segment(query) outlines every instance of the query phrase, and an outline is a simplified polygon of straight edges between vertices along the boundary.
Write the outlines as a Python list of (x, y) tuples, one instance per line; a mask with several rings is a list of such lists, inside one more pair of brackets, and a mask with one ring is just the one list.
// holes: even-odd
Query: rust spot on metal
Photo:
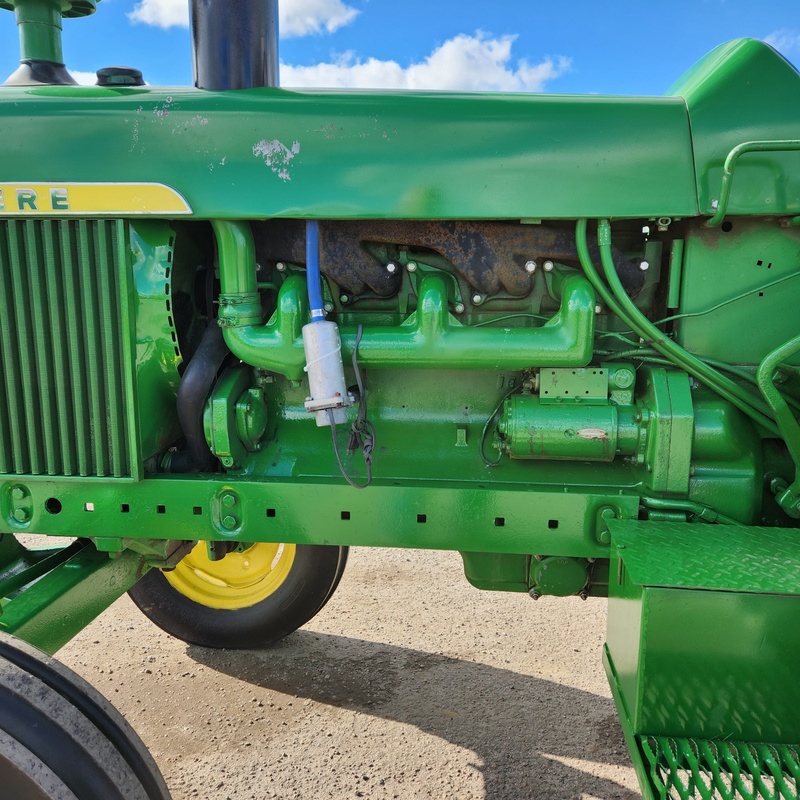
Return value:
[[(519, 298), (529, 294), (533, 285), (533, 276), (524, 266), (530, 260), (551, 260), (574, 267), (580, 267), (573, 231), (539, 225), (534, 226), (508, 222), (464, 221), (333, 221), (320, 223), (320, 270), (351, 294), (373, 293), (389, 297), (399, 289), (402, 275), (390, 272), (365, 249), (368, 244), (389, 245), (418, 250), (429, 250), (445, 258), (453, 267), (455, 273), (481, 294), (492, 295), (503, 292)], [(259, 261), (290, 261), (301, 264), (305, 262), (304, 221), (274, 220), (257, 225), (254, 230)], [(630, 261), (616, 248), (612, 248), (614, 262), (626, 290), (634, 297), (641, 290), (645, 278), (636, 260)], [(596, 242), (590, 242), (590, 255), (599, 264), (600, 258)]]

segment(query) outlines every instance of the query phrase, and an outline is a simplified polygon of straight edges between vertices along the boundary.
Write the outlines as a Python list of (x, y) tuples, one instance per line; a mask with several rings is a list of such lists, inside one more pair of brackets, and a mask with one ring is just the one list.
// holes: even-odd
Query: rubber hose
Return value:
[(172, 471), (178, 471), (178, 467), (183, 471), (208, 471), (213, 463), (213, 455), (206, 440), (203, 425), (203, 415), (205, 403), (213, 386), (220, 368), (230, 352), (223, 338), (223, 331), (216, 321), (212, 321), (206, 329), (199, 346), (183, 374), (177, 396), (177, 411), (180, 424), (187, 442), (190, 460), (187, 464), (183, 459), (173, 459)]

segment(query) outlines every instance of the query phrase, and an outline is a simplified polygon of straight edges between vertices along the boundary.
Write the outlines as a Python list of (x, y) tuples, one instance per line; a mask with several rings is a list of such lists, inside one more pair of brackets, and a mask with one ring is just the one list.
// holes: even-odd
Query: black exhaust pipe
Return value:
[(193, 50), (194, 83), (197, 88), (215, 91), (279, 86), (278, 33), (278, 0), (191, 0), (191, 23)]

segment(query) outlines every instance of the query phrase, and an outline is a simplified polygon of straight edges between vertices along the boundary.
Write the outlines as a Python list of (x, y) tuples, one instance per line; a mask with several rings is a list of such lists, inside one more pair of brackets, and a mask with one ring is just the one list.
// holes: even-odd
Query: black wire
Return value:
[(501, 462), (503, 455), (501, 451), (497, 459), (492, 461), (487, 458), (485, 452), (485, 446), (488, 430), (500, 412), (503, 405), (510, 396), (522, 388), (522, 380), (519, 385), (515, 386), (503, 395), (487, 420), (483, 428), (480, 439), (479, 448), (479, 453), (482, 460), (487, 467), (495, 467)]
[(367, 474), (366, 483), (358, 484), (348, 475), (343, 465), (339, 451), (333, 409), (327, 409), (332, 435), (333, 447), (341, 474), (350, 485), (358, 489), (366, 489), (372, 482), (372, 463), (376, 440), (376, 434), (374, 426), (367, 418), (367, 393), (364, 379), (357, 361), (358, 350), (363, 334), (363, 325), (359, 325), (352, 356), (352, 362), (359, 393), (359, 402), (356, 419), (352, 424), (348, 438), (347, 449), (347, 454), (351, 455), (361, 449), (366, 467)]
[(368, 487), (372, 481), (371, 466), (371, 462), (366, 462), (366, 456), (364, 460), (367, 464), (367, 479), (365, 484), (357, 484), (347, 473), (343, 464), (339, 451), (336, 432), (336, 424), (334, 420), (334, 409), (327, 409), (327, 414), (329, 419), (331, 431), (333, 448), (341, 474), (350, 485), (357, 489), (364, 489)]

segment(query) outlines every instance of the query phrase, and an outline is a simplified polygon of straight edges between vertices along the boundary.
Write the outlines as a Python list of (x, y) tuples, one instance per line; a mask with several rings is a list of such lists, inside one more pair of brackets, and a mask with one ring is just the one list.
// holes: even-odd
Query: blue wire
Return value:
[(326, 319), (322, 297), (319, 263), (319, 223), (315, 220), (308, 220), (306, 228), (306, 274), (311, 317), (312, 323)]

